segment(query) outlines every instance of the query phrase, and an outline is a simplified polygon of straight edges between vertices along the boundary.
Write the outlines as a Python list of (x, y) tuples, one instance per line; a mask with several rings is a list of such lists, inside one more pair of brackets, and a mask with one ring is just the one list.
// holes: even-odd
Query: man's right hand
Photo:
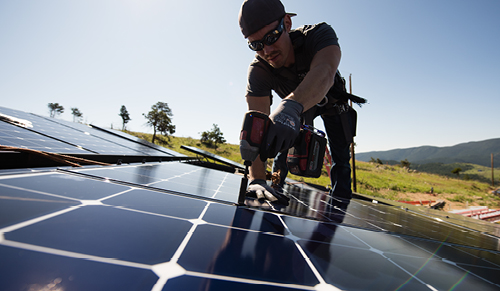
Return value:
[(252, 181), (248, 187), (247, 192), (247, 196), (256, 198), (260, 199), (264, 199), (268, 200), (272, 202), (277, 202), (286, 206), (288, 205), (289, 198), (280, 193), (276, 192), (273, 188), (267, 185), (266, 181), (262, 179), (256, 179)]
[(289, 99), (284, 99), (274, 111), (269, 116), (272, 122), (269, 128), (267, 136), (267, 157), (262, 157), (260, 158), (274, 157), (279, 152), (289, 149), (294, 143), (299, 133), (301, 124), (300, 123), (300, 116), (303, 110), (303, 106), (299, 102)]

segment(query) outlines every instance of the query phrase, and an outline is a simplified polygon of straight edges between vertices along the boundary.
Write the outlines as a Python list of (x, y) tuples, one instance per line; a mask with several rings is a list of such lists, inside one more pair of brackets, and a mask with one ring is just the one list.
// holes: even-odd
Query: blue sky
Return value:
[[(254, 54), (248, 49), (239, 29), (237, 18), (241, 1), (227, 0), (160, 1), (156, 0), (92, 0), (80, 1), (0, 1), (0, 90), (1, 106), (48, 116), (48, 102), (57, 102), (65, 107), (65, 113), (58, 118), (72, 120), (70, 108), (77, 107), (83, 112), (83, 121), (105, 127), (121, 128), (121, 120), (118, 115), (121, 105), (126, 105), (132, 119), (127, 128), (134, 131), (151, 132), (143, 116), (158, 101), (167, 102), (172, 110), (177, 136), (200, 138), (200, 133), (218, 124), (228, 141), (236, 145), (246, 105), (244, 98), (248, 65)], [(336, 30), (343, 55), (339, 69), (346, 78), (352, 73), (353, 93), (368, 99), (369, 103), (358, 110), (357, 152), (406, 148), (424, 145), (445, 146), (500, 137), (499, 123), (500, 101), (500, 2), (495, 0), (461, 1), (439, 1), (359, 0), (347, 1), (317, 0), (283, 0), (287, 11), (298, 13), (293, 19), (293, 27), (327, 21)], [(321, 119), (316, 119), (316, 125), (321, 128)]]

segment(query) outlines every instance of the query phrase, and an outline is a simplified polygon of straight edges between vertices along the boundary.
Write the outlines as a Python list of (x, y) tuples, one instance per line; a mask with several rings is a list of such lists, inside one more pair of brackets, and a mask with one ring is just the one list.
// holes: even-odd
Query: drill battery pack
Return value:
[(293, 147), (289, 149), (287, 157), (287, 163), (290, 173), (300, 176), (318, 178), (321, 174), (326, 146), (327, 141), (323, 132), (310, 126), (306, 125), (302, 126), (297, 139)]

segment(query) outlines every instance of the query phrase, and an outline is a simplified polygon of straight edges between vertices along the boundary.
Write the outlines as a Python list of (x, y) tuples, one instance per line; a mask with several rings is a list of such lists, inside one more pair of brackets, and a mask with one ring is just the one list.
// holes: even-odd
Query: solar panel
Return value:
[(173, 156), (186, 156), (184, 155), (164, 147), (162, 147), (131, 135), (124, 132), (118, 130), (108, 129), (107, 129), (91, 124), (90, 127), (99, 130), (108, 134), (108, 135), (105, 136), (109, 136), (109, 134), (118, 136), (124, 139), (131, 141), (135, 143), (138, 143), (147, 147), (155, 149), (158, 151), (163, 152), (169, 154)]
[(195, 147), (182, 145), (181, 148), (189, 151), (196, 154), (204, 157), (207, 158), (213, 159), (213, 160), (233, 167), (237, 169), (240, 169), (244, 170), (245, 166), (225, 158), (201, 149)]
[(344, 201), (332, 199), (327, 193), (290, 186), (285, 187), (292, 199), (289, 206), (285, 207), (248, 198), (245, 206), (235, 206), (241, 176), (177, 162), (161, 163), (79, 169), (54, 170), (45, 172), (5, 174), (0, 177), (1, 207), (0, 218), (0, 270), (5, 280), (0, 280), (0, 290), (20, 289), (27, 286), (43, 288), (49, 286), (70, 290), (76, 289), (165, 290), (219, 290), (225, 288), (238, 288), (244, 290), (446, 290), (452, 289), (497, 290), (500, 286), (500, 260), (498, 238), (401, 208), (358, 200)]
[(186, 156), (160, 146), (141, 140), (143, 142), (138, 142), (139, 139), (125, 133), (118, 134), (119, 131), (111, 130), (105, 130), (93, 125), (87, 125), (79, 123), (43, 117), (48, 120), (76, 130), (84, 133), (121, 146), (135, 151), (135, 154), (157, 155), (180, 156)]
[[(500, 286), (500, 226), (464, 218), (451, 214), (395, 204), (376, 203), (366, 199), (341, 200), (303, 184), (285, 185), (285, 193), (291, 198), (288, 206), (247, 197), (244, 207), (237, 204), (242, 175), (176, 161), (122, 165), (4, 170), (0, 172), (0, 290), (498, 290)], [(0, 113), (23, 119), (30, 118), (35, 132), (0, 121), (0, 141), (18, 138), (31, 147), (42, 147), (52, 142), (66, 145), (81, 138), (81, 132), (88, 132), (89, 139), (79, 143), (105, 152), (137, 152), (133, 138), (107, 130), (86, 127), (1, 108)], [(163, 150), (144, 143), (140, 154)], [(114, 137), (124, 141), (128, 146), (119, 146)], [(97, 139), (107, 146), (93, 145)]]
[(80, 154), (91, 153), (85, 150), (54, 139), (20, 127), (10, 124), (6, 122), (0, 121), (0, 145), (24, 148), (54, 153), (65, 153)]
[[(26, 113), (21, 111), (0, 107), (0, 113), (29, 121), (33, 126), (29, 130), (45, 136), (50, 137), (64, 143), (96, 154), (113, 155), (125, 155), (184, 156), (178, 153), (166, 149), (161, 151), (154, 147), (149, 146), (126, 139), (117, 135), (110, 134), (83, 124), (65, 121), (52, 118), (47, 118), (32, 114)], [(42, 144), (29, 144), (21, 141), (15, 146), (32, 148), (36, 147), (41, 148)], [(59, 153), (69, 153), (67, 151)]]
[(100, 177), (105, 179), (123, 182), (131, 184), (149, 187), (179, 194), (194, 195), (205, 198), (214, 199), (224, 202), (233, 203), (236, 201), (235, 194), (233, 189), (238, 188), (241, 180), (241, 176), (225, 172), (212, 170), (206, 168), (184, 163), (176, 162), (167, 162), (169, 163), (144, 164), (116, 167), (103, 167), (88, 169), (72, 169), (68, 171), (80, 174)]

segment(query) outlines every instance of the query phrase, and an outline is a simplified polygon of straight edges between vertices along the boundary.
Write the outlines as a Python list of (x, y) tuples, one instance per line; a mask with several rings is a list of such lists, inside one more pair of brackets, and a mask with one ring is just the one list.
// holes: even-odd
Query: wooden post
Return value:
[[(351, 144), (351, 148), (352, 166), (352, 172), (353, 188), (354, 192), (357, 192), (356, 176), (355, 159), (354, 141), (354, 137), (353, 136), (353, 141)], [(350, 74), (349, 79), (349, 93), (352, 94), (352, 85), (351, 78), (352, 74)], [(350, 105), (352, 108), (352, 100), (350, 100)]]
[(494, 155), (492, 152), (491, 157), (491, 165), (492, 181), (492, 187), (494, 187), (495, 186), (494, 181)]

